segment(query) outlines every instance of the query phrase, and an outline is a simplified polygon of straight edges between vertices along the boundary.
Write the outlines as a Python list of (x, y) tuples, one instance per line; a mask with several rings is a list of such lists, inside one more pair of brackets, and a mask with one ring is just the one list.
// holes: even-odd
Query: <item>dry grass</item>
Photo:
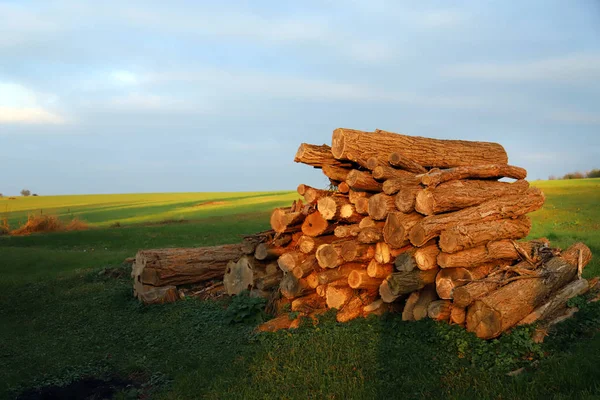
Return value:
[(20, 236), (35, 233), (45, 233), (63, 231), (76, 231), (88, 229), (88, 225), (83, 221), (79, 220), (78, 218), (74, 218), (66, 224), (57, 217), (52, 215), (29, 215), (27, 222), (20, 227), (10, 232), (11, 235)]

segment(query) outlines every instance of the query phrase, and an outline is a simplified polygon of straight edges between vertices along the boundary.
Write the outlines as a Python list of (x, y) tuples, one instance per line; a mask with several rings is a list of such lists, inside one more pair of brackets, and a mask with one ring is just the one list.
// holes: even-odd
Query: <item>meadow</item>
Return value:
[[(197, 399), (326, 398), (510, 398), (600, 398), (600, 375), (596, 364), (600, 357), (600, 304), (575, 300), (581, 307), (575, 318), (562, 324), (541, 344), (532, 343), (528, 335), (532, 327), (519, 328), (497, 340), (485, 342), (459, 328), (427, 321), (404, 323), (394, 315), (339, 324), (328, 314), (316, 328), (308, 324), (295, 331), (256, 335), (254, 323), (230, 324), (227, 318), (228, 300), (206, 302), (193, 299), (165, 305), (143, 307), (131, 297), (131, 284), (128, 267), (121, 262), (143, 248), (204, 246), (239, 241), (242, 235), (267, 229), (270, 209), (287, 205), (298, 196), (292, 192), (264, 193), (201, 193), (59, 196), (0, 199), (0, 212), (15, 228), (32, 213), (52, 214), (66, 219), (77, 217), (87, 222), (91, 228), (84, 231), (0, 237), (0, 398), (39, 398), (38, 388), (75, 387), (91, 380), (112, 382), (117, 389), (115, 398)], [(532, 182), (547, 194), (544, 208), (532, 214), (533, 227), (530, 238), (548, 237), (554, 246), (565, 247), (576, 241), (584, 241), (596, 255), (600, 253), (600, 179)], [(583, 272), (585, 277), (600, 275), (600, 264), (597, 255)], [(514, 377), (505, 374), (524, 366), (526, 371)]]

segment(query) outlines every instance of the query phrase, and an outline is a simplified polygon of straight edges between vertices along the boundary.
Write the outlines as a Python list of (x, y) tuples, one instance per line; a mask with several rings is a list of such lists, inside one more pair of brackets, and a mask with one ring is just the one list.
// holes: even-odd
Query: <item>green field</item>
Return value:
[[(62, 196), (0, 199), (0, 216), (6, 215), (14, 228), (31, 213), (55, 214), (67, 219), (76, 216), (92, 225), (87, 231), (0, 238), (0, 398), (11, 398), (23, 390), (48, 385), (64, 386), (85, 377), (118, 378), (133, 382), (136, 387), (120, 389), (116, 398), (210, 399), (237, 398), (242, 399), (267, 398), (314, 399), (375, 398), (600, 398), (600, 377), (597, 364), (600, 359), (600, 302), (586, 305), (539, 346), (528, 339), (526, 327), (492, 342), (481, 341), (459, 328), (426, 321), (405, 324), (394, 315), (339, 324), (327, 315), (318, 327), (306, 326), (295, 331), (255, 335), (253, 324), (228, 324), (226, 302), (189, 300), (167, 305), (144, 307), (131, 298), (131, 282), (122, 260), (142, 248), (210, 245), (238, 241), (241, 235), (267, 229), (270, 208), (288, 204), (298, 196), (289, 192), (270, 193), (207, 193)], [(568, 181), (533, 182), (547, 193), (545, 207), (532, 215), (534, 226), (530, 237), (548, 237), (555, 246), (565, 247), (577, 240), (585, 241), (596, 255), (600, 252), (600, 178)], [(600, 263), (596, 256), (585, 270), (585, 277), (600, 275)], [(115, 278), (100, 274), (107, 266), (123, 272), (123, 277)], [(514, 378), (505, 373), (523, 366), (527, 370)]]

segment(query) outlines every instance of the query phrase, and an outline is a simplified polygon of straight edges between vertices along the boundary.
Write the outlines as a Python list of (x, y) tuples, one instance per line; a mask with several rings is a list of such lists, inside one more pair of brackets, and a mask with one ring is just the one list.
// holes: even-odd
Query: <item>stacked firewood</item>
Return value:
[[(250, 288), (262, 296), (277, 288), (281, 296), (276, 308), (290, 310), (312, 318), (328, 309), (337, 309), (337, 319), (341, 322), (394, 309), (401, 310), (403, 320), (417, 320), (427, 317), (464, 326), (482, 338), (492, 338), (521, 322), (545, 319), (564, 309), (567, 299), (588, 290), (587, 280), (580, 279), (582, 268), (592, 259), (589, 249), (580, 242), (563, 252), (550, 248), (547, 240), (515, 241), (528, 235), (532, 224), (526, 214), (543, 207), (544, 196), (541, 190), (528, 186), (525, 169), (508, 165), (508, 157), (502, 146), (494, 143), (412, 137), (382, 131), (368, 132), (337, 128), (333, 134), (332, 146), (301, 144), (294, 160), (321, 169), (331, 182), (331, 190), (316, 189), (303, 184), (297, 188), (304, 201), (297, 200), (291, 207), (275, 209), (271, 216), (272, 231), (251, 237), (244, 242), (247, 254), (227, 266), (224, 281), (226, 291), (233, 295)], [(299, 323), (284, 313), (263, 326), (264, 331), (286, 328)], [(513, 178), (514, 182), (503, 182), (499, 178)]]

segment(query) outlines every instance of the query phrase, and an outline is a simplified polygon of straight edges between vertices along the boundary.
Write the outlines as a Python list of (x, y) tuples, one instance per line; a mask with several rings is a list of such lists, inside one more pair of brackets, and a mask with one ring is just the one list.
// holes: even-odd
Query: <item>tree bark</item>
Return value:
[(297, 246), (300, 251), (307, 254), (314, 253), (318, 247), (323, 244), (329, 244), (340, 239), (333, 235), (314, 237), (303, 235), (298, 239)]
[(523, 168), (507, 165), (504, 163), (497, 164), (487, 164), (464, 166), (447, 169), (434, 169), (421, 176), (421, 181), (425, 186), (434, 187), (442, 183), (453, 180), (468, 179), (497, 179), (505, 177), (516, 179), (525, 179), (527, 175), (527, 171)]
[(271, 243), (261, 243), (256, 247), (255, 256), (257, 260), (269, 260), (276, 259), (282, 255), (287, 251), (285, 247), (278, 246)]
[(308, 314), (315, 310), (325, 308), (326, 304), (325, 299), (320, 296), (316, 293), (310, 293), (308, 295), (294, 299), (291, 304), (291, 310), (294, 312), (300, 312), (306, 314)]
[(274, 332), (278, 331), (282, 329), (293, 329), (292, 324), (295, 320), (291, 319), (287, 313), (283, 315), (279, 316), (268, 321), (258, 326), (257, 330), (261, 332)]
[[(312, 272), (316, 270), (320, 270), (319, 265), (318, 267), (318, 262), (315, 255), (309, 255), (302, 253), (297, 253), (306, 256), (299, 264), (293, 266), (293, 267), (290, 271), (296, 278), (300, 279), (307, 276)], [(297, 259), (294, 259), (295, 263), (297, 263)]]
[(354, 237), (358, 236), (361, 230), (361, 229), (358, 224), (353, 224), (349, 225), (338, 225), (335, 229), (334, 231), (334, 235), (338, 238), (347, 238)]
[(390, 290), (393, 295), (398, 295), (407, 294), (420, 289), (427, 285), (435, 282), (435, 277), (438, 272), (437, 268), (425, 271), (417, 270), (406, 272), (396, 272), (387, 277), (385, 281), (388, 283)]
[(376, 181), (373, 177), (370, 172), (356, 170), (352, 170), (347, 176), (345, 180), (352, 190), (360, 190), (374, 192), (380, 192), (382, 189), (382, 184)]
[(391, 165), (416, 174), (422, 174), (427, 172), (427, 169), (418, 163), (407, 157), (399, 153), (394, 152), (389, 155), (388, 161), (390, 165)]
[(365, 268), (364, 264), (352, 263), (348, 263), (342, 265), (338, 268), (324, 270), (317, 273), (317, 277), (319, 284), (331, 284), (331, 283), (339, 280), (343, 281), (345, 286), (347, 286), (347, 281), (348, 277), (352, 271), (359, 270), (364, 270)]
[(382, 282), (379, 288), (379, 294), (384, 303), (391, 303), (398, 299), (401, 296), (393, 294), (386, 278)]
[(310, 187), (307, 187), (303, 196), (306, 202), (310, 204), (313, 204), (323, 197), (332, 196), (333, 192), (327, 190), (323, 190)]
[(420, 291), (415, 291), (410, 294), (406, 301), (402, 314), (402, 320), (405, 321), (415, 321), (414, 317), (413, 312), (415, 306), (418, 300), (420, 295)]
[(389, 179), (384, 182), (382, 186), (383, 192), (388, 195), (393, 195), (401, 191), (413, 191), (421, 188), (419, 183), (420, 179), (414, 174), (408, 177), (401, 177)]
[(331, 166), (327, 165), (322, 168), (322, 173), (331, 180), (335, 181), (340, 182), (346, 181), (348, 176), (352, 169), (335, 166)]
[(411, 213), (415, 211), (416, 200), (418, 193), (424, 190), (419, 186), (415, 186), (414, 188), (400, 191), (395, 195), (395, 202), (396, 208), (400, 211), (404, 213)]
[(457, 288), (465, 285), (474, 280), (479, 280), (487, 276), (497, 264), (485, 264), (478, 267), (466, 269), (467, 268), (450, 268), (441, 270), (436, 277), (436, 290), (440, 299), (452, 299), (454, 291)]
[(410, 178), (415, 176), (414, 173), (399, 169), (394, 168), (389, 165), (379, 165), (372, 169), (372, 175), (374, 179), (379, 180), (385, 180), (399, 178)]
[(380, 286), (383, 279), (370, 277), (365, 269), (360, 270), (355, 270), (350, 273), (348, 277), (348, 284), (351, 288), (356, 289), (376, 289)]
[(303, 234), (307, 236), (315, 237), (328, 234), (334, 231), (335, 226), (331, 224), (317, 211), (308, 215), (305, 219), (302, 225), (301, 229)]
[(428, 216), (415, 225), (411, 230), (409, 236), (411, 243), (416, 246), (421, 246), (429, 240), (440, 235), (441, 232), (451, 227), (460, 223), (465, 225), (476, 223), (496, 220), (506, 218), (514, 218), (534, 211), (542, 207), (546, 196), (537, 188), (532, 187), (522, 194), (505, 196), (495, 199), (489, 200), (479, 205), (458, 211), (444, 214)]
[(371, 133), (347, 129), (339, 128), (334, 131), (332, 139), (332, 153), (336, 159), (355, 160), (360, 158), (367, 154), (377, 155), (382, 154), (386, 156), (392, 152), (396, 152), (423, 166), (432, 167), (452, 167), (465, 165), (500, 164), (506, 164), (508, 160), (507, 154), (501, 145), (495, 143), (453, 140), (443, 140), (403, 135), (379, 130), (375, 133)]
[(504, 219), (467, 225), (458, 224), (441, 233), (439, 241), (440, 247), (444, 253), (454, 253), (481, 245), (485, 243), (502, 239), (521, 239), (525, 237), (529, 234), (531, 227), (531, 221), (528, 216), (524, 215), (514, 219)]
[(341, 323), (347, 322), (351, 320), (355, 319), (364, 315), (364, 309), (365, 305), (372, 303), (376, 296), (367, 292), (363, 292), (358, 295), (356, 295), (338, 312), (336, 316), (336, 320)]
[(428, 308), (430, 304), (438, 299), (437, 294), (435, 290), (435, 285), (430, 284), (424, 287), (420, 292), (419, 297), (413, 309), (413, 316), (414, 320), (420, 320), (428, 317)]
[(356, 200), (355, 207), (356, 212), (362, 215), (368, 215), (369, 211), (369, 198), (364, 197)]
[(539, 321), (545, 321), (557, 315), (566, 308), (567, 301), (572, 298), (583, 294), (589, 290), (589, 282), (585, 279), (578, 279), (571, 282), (563, 287), (551, 296), (551, 298), (533, 311), (519, 322), (518, 325), (529, 324)]
[(374, 259), (370, 261), (367, 267), (367, 273), (369, 277), (383, 279), (390, 275), (394, 270), (393, 264), (381, 264)]
[(286, 273), (281, 280), (280, 285), (280, 292), (285, 298), (292, 299), (302, 296), (312, 290), (308, 284), (305, 278), (301, 279), (296, 278), (292, 273)]
[(155, 286), (180, 285), (197, 283), (211, 279), (222, 278), (229, 261), (236, 260), (243, 256), (242, 244), (194, 248), (176, 248), (141, 250), (135, 256), (135, 269), (139, 272), (137, 278), (143, 284)]
[(457, 307), (455, 302), (454, 304), (453, 302), (450, 317), (450, 323), (452, 324), (456, 324), (462, 326), (465, 324), (466, 318), (466, 310), (465, 308)]
[(568, 283), (577, 276), (578, 262), (583, 268), (591, 259), (591, 251), (582, 243), (576, 243), (558, 257), (554, 257), (543, 266), (538, 277), (513, 281), (485, 297), (475, 301), (469, 308), (467, 314), (467, 330), (475, 333), (478, 337), (487, 339), (496, 337), (519, 322), (543, 303), (549, 295)]
[(487, 200), (509, 195), (516, 195), (525, 192), (529, 187), (529, 183), (523, 179), (512, 183), (493, 181), (469, 180), (464, 180), (460, 181), (449, 181), (434, 188), (430, 188), (420, 191), (416, 199), (415, 209), (419, 212), (425, 215), (430, 215), (463, 209), (480, 204)]
[(397, 212), (390, 212), (387, 216), (383, 232), (384, 240), (393, 248), (400, 248), (405, 246), (410, 243), (409, 238), (409, 233), (413, 226), (423, 219), (423, 216), (415, 212), (408, 214)]
[(346, 262), (367, 262), (371, 260), (375, 255), (375, 246), (367, 244), (362, 244), (353, 240), (342, 243), (341, 250), (341, 254), (343, 258)]
[(452, 302), (449, 300), (437, 300), (430, 303), (428, 307), (428, 318), (438, 321), (449, 321), (451, 314), (452, 306)]
[(353, 190), (351, 189), (348, 195), (350, 203), (356, 205), (357, 200), (361, 198), (368, 198), (370, 197), (374, 194), (370, 192)]
[(303, 212), (289, 212), (288, 210), (281, 208), (276, 208), (272, 213), (270, 219), (270, 224), (273, 230), (278, 233), (283, 233), (288, 231), (294, 227), (300, 225), (304, 220), (306, 216)]
[(547, 247), (547, 241), (514, 242), (508, 239), (490, 242), (486, 244), (454, 253), (440, 253), (437, 258), (438, 265), (443, 268), (458, 268), (456, 267), (471, 268), (481, 264), (501, 260), (518, 260), (521, 256), (520, 250), (531, 256), (537, 253), (540, 248)]
[(397, 211), (394, 197), (382, 193), (379, 193), (369, 198), (368, 212), (370, 217), (374, 220), (385, 220), (389, 213)]
[(284, 272), (290, 272), (296, 267), (300, 266), (310, 255), (303, 253), (299, 251), (287, 251), (278, 258), (277, 262), (280, 269)]
[(330, 146), (326, 145), (317, 145), (302, 143), (299, 147), (295, 156), (294, 162), (310, 165), (314, 167), (321, 168), (325, 166), (332, 166), (345, 167), (351, 165), (351, 163), (337, 160), (332, 155)]

